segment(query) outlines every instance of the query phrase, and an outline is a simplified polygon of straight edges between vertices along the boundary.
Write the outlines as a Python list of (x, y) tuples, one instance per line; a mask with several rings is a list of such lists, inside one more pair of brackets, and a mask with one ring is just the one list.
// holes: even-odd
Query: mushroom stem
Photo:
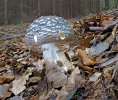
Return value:
[[(69, 69), (70, 70), (74, 69), (74, 65), (67, 59), (62, 49), (61, 51), (59, 45), (58, 46), (54, 43), (49, 43), (51, 44), (43, 44), (41, 50), (42, 48), (43, 54), (43, 56), (45, 60), (48, 60), (48, 63), (52, 63), (52, 61), (58, 66), (56, 67), (62, 67), (64, 72), (66, 71), (66, 73)], [(58, 65), (58, 62), (62, 63), (61, 66), (60, 65), (59, 63)]]

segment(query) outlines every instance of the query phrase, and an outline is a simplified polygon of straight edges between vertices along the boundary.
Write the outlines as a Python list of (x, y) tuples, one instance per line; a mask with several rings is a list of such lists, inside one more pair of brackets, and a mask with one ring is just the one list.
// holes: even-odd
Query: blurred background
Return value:
[(92, 14), (101, 12), (105, 10), (116, 8), (118, 8), (118, 0), (0, 0), (0, 25), (7, 25), (9, 24), (20, 25), (18, 24), (30, 22), (37, 18), (41, 16), (48, 15), (55, 15), (60, 16), (67, 19), (72, 18), (80, 18), (91, 13), (93, 13)]

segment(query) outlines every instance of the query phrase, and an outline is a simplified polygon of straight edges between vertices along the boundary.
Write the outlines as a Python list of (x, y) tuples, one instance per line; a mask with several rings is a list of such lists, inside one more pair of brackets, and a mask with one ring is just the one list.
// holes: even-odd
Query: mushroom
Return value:
[(75, 69), (74, 68), (74, 66), (66, 57), (63, 50), (65, 50), (62, 48), (62, 44), (72, 42), (78, 39), (74, 32), (72, 28), (67, 21), (60, 17), (54, 16), (43, 16), (33, 21), (27, 30), (27, 34), (25, 36), (25, 41), (26, 45), (33, 46), (41, 45), (41, 49), (43, 53), (43, 55), (46, 65), (46, 70), (47, 72), (55, 68), (55, 69), (60, 71), (64, 73), (63, 74), (69, 70)]

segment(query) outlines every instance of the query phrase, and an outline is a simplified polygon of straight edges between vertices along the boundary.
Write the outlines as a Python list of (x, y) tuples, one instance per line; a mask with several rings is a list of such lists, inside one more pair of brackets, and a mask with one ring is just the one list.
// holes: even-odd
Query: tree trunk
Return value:
[(23, 11), (23, 7), (22, 9), (23, 5), (23, 1), (21, 0), (21, 23), (22, 21)]
[(40, 11), (40, 0), (38, 0), (38, 17), (40, 17), (41, 16)]
[(55, 2), (56, 4), (55, 0), (53, 0), (53, 15), (55, 15), (55, 8), (56, 10), (55, 6)]
[(7, 0), (4, 0), (4, 24), (7, 25), (8, 23), (8, 17), (7, 4)]
[(61, 5), (60, 3), (61, 7), (60, 5), (60, 15), (62, 18), (62, 13), (63, 9), (62, 11), (63, 4), (62, 1), (64, 0), (60, 0)]
[(109, 9), (109, 0), (105, 0), (105, 5), (106, 9)]
[(70, 8), (71, 8), (70, 12), (71, 10), (71, 17), (72, 19), (72, 0), (71, 0), (70, 4), (71, 4)]

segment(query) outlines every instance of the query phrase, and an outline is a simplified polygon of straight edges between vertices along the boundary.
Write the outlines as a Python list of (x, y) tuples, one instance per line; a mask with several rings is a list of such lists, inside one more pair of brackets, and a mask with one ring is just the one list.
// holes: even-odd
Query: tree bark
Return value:
[(63, 0), (60, 0), (61, 5), (60, 3), (61, 7), (60, 5), (60, 15), (62, 18), (62, 13), (63, 9), (62, 11), (63, 4)]
[(55, 15), (55, 2), (56, 4), (55, 0), (53, 0), (53, 15)]
[(21, 0), (21, 23), (22, 21), (23, 11), (23, 7), (22, 9), (23, 5), (23, 1)]
[(40, 13), (40, 0), (38, 0), (38, 16), (39, 18), (41, 14)]
[(7, 4), (7, 0), (4, 0), (4, 24), (7, 25), (8, 23), (8, 17)]

